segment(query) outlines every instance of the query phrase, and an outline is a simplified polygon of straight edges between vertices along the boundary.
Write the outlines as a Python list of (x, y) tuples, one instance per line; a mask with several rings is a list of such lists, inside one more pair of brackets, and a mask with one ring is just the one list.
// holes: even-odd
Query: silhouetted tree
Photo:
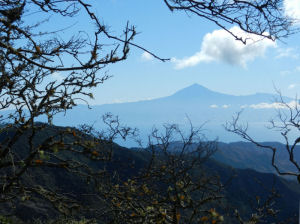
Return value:
[[(108, 187), (108, 191), (102, 193), (109, 203), (111, 217), (115, 223), (196, 223), (214, 220), (214, 223), (220, 223), (224, 221), (223, 216), (217, 213), (214, 208), (218, 206), (217, 202), (223, 198), (222, 192), (223, 188), (219, 177), (206, 173), (203, 167), (204, 162), (217, 150), (217, 144), (215, 141), (209, 142), (203, 136), (200, 129), (191, 128), (189, 132), (185, 134), (179, 129), (177, 125), (165, 125), (162, 133), (155, 129), (149, 137), (148, 146), (140, 151), (147, 159), (141, 168), (139, 174), (131, 176), (123, 182), (117, 181), (117, 184)], [(175, 144), (173, 140), (179, 140)]]
[(210, 21), (228, 32), (236, 38), (246, 44), (247, 40), (247, 37), (242, 37), (235, 33), (233, 33), (229, 30), (229, 26), (236, 25), (242, 30), (248, 33), (255, 34), (268, 39), (274, 40), (289, 36), (293, 33), (298, 31), (298, 29), (292, 26), (297, 20), (293, 18), (289, 18), (284, 11), (284, 0), (256, 0), (252, 1), (236, 0), (232, 1), (230, 0), (222, 0), (218, 1), (212, 0), (163, 0), (171, 11), (184, 11), (190, 14), (198, 16)]
[[(115, 137), (120, 136), (125, 139), (129, 136), (135, 136), (136, 130), (121, 125), (118, 119), (106, 114), (104, 121), (109, 127), (108, 132), (93, 132), (91, 128), (85, 127), (80, 131), (70, 128), (58, 128), (51, 126), (54, 114), (67, 111), (79, 103), (93, 97), (92, 89), (106, 81), (110, 76), (102, 71), (107, 65), (126, 60), (131, 46), (147, 52), (159, 60), (166, 61), (133, 42), (136, 32), (135, 27), (128, 24), (120, 35), (113, 35), (106, 26), (96, 16), (89, 1), (79, 0), (58, 1), (54, 0), (1, 0), (0, 5), (0, 77), (1, 144), (0, 149), (0, 202), (12, 208), (18, 203), (30, 200), (33, 195), (38, 195), (52, 204), (58, 211), (66, 216), (72, 215), (80, 206), (69, 194), (62, 194), (56, 189), (51, 189), (41, 182), (37, 183), (31, 179), (38, 179), (36, 170), (51, 169), (60, 172), (75, 174), (98, 187), (99, 182), (107, 183), (99, 194), (104, 194), (107, 186), (113, 182), (107, 170), (88, 166), (90, 161), (106, 162), (111, 160)], [(154, 131), (153, 136), (157, 143), (148, 145), (153, 157), (148, 169), (139, 177), (139, 181), (129, 180), (108, 192), (109, 207), (115, 207), (111, 213), (126, 223), (136, 220), (146, 220), (151, 223), (158, 217), (168, 223), (178, 223), (182, 218), (186, 222), (200, 219), (201, 205), (219, 198), (218, 193), (221, 186), (216, 178), (207, 178), (201, 174), (194, 180), (190, 177), (192, 168), (198, 166), (202, 160), (201, 153), (211, 149), (209, 145), (201, 145), (190, 152), (187, 148), (198, 134), (192, 130), (188, 139), (182, 138), (184, 144), (178, 152), (169, 152), (169, 135), (160, 138)], [(283, 14), (281, 1), (164, 1), (170, 9), (188, 11), (213, 22), (229, 32), (224, 23), (237, 25), (243, 30), (272, 40), (290, 35), (293, 31), (292, 26), (293, 21)], [(51, 31), (43, 29), (54, 20), (59, 19), (61, 24), (83, 12), (89, 23), (94, 23), (94, 29), (91, 33), (89, 29), (79, 32), (73, 29), (55, 30)], [(127, 197), (133, 189), (141, 193), (141, 201), (130, 202)], [(35, 122), (44, 115), (49, 123), (45, 124)], [(220, 216), (213, 210), (208, 211), (214, 220)], [(193, 200), (192, 196), (202, 193), (200, 201)], [(177, 127), (167, 128), (167, 133), (175, 131), (179, 134)], [(159, 189), (152, 199), (147, 192), (153, 191)], [(159, 180), (163, 185), (152, 185), (153, 189), (148, 185)], [(124, 203), (125, 209), (117, 209), (119, 203)], [(152, 208), (147, 210), (148, 203), (151, 198)], [(247, 41), (232, 33), (238, 39), (245, 43)], [(112, 196), (120, 193), (120, 197), (115, 200)], [(30, 19), (36, 12), (40, 16)], [(74, 33), (63, 35), (66, 30)], [(157, 154), (162, 155), (164, 159), (158, 159)], [(154, 206), (157, 200), (160, 208)], [(140, 211), (136, 206), (140, 203)], [(57, 75), (60, 79), (53, 79)], [(21, 146), (26, 147), (20, 151)], [(191, 209), (185, 213), (186, 208)]]
[(227, 123), (225, 127), (227, 131), (234, 133), (238, 135), (245, 140), (251, 142), (257, 146), (263, 149), (270, 150), (272, 154), (271, 164), (279, 175), (296, 177), (300, 185), (300, 163), (299, 158), (296, 157), (296, 151), (299, 155), (298, 149), (299, 150), (300, 139), (299, 137), (295, 137), (300, 130), (300, 114), (299, 103), (297, 99), (291, 102), (285, 102), (280, 93), (280, 97), (277, 103), (278, 108), (277, 113), (277, 117), (270, 120), (270, 129), (278, 131), (282, 138), (285, 143), (285, 150), (288, 156), (288, 160), (294, 169), (288, 170), (284, 170), (277, 164), (277, 160), (283, 158), (278, 158), (277, 154), (279, 149), (274, 146), (267, 144), (261, 143), (257, 141), (247, 133), (248, 125), (244, 125), (239, 122), (241, 111), (234, 117), (232, 121)]

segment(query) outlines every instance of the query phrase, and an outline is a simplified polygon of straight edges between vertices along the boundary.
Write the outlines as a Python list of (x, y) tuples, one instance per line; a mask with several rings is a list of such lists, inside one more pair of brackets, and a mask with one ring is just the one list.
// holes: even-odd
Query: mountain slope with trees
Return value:
[[(103, 122), (108, 126), (106, 130), (96, 130), (86, 125), (79, 131), (73, 128), (63, 128), (52, 126), (54, 120), (58, 113), (65, 113), (83, 102), (88, 102), (93, 96), (93, 89), (107, 81), (111, 77), (104, 69), (109, 65), (125, 61), (128, 57), (131, 48), (139, 49), (164, 62), (170, 60), (158, 56), (135, 42), (134, 38), (137, 34), (136, 27), (127, 22), (125, 26), (120, 32), (111, 30), (104, 20), (97, 17), (93, 2), (82, 0), (59, 1), (55, 0), (2, 0), (0, 6), (0, 109), (5, 112), (0, 116), (1, 127), (0, 162), (0, 205), (4, 213), (0, 220), (7, 223), (11, 215), (24, 216), (23, 220), (38, 218), (40, 213), (47, 213), (45, 219), (57, 218), (56, 223), (72, 223), (72, 219), (80, 220), (82, 215), (89, 219), (95, 217), (98, 223), (166, 223), (170, 224), (204, 222), (221, 223), (225, 220), (218, 202), (222, 199), (223, 184), (218, 176), (207, 172), (201, 168), (216, 149), (215, 142), (204, 142), (200, 130), (192, 128), (187, 136), (175, 125), (165, 126), (165, 132), (162, 136), (157, 129), (152, 132), (149, 144), (144, 154), (136, 154), (147, 162), (146, 168), (140, 159), (129, 165), (130, 156), (122, 152), (119, 157), (114, 157), (115, 146), (114, 142), (118, 136), (125, 140), (136, 135), (136, 130), (120, 124), (119, 119), (107, 114)], [(192, 14), (211, 22), (226, 31), (238, 41), (247, 44), (247, 37), (230, 31), (230, 26), (237, 25), (244, 32), (272, 40), (276, 40), (290, 35), (297, 31), (293, 26), (295, 21), (285, 14), (282, 1), (226, 1), (163, 0), (164, 5), (171, 11), (181, 11)], [(253, 210), (248, 218), (243, 217), (242, 210), (235, 213), (240, 223), (269, 221), (277, 211), (271, 210), (274, 195), (271, 191), (271, 199), (257, 205), (259, 209)], [(184, 146), (178, 151), (170, 151), (168, 147), (173, 135), (181, 137)], [(74, 24), (74, 19), (81, 14), (86, 25), (78, 29)], [(185, 149), (196, 142), (199, 144), (191, 151)], [(144, 168), (135, 170), (132, 168), (136, 162)], [(40, 117), (45, 117), (46, 123), (36, 123)], [(118, 170), (122, 160), (126, 163), (121, 171)], [(116, 158), (118, 166), (109, 166)], [(127, 174), (133, 174), (129, 179)], [(281, 188), (282, 194), (286, 190)]]
[[(260, 197), (261, 205), (271, 194), (272, 198), (272, 209), (276, 210), (280, 210), (276, 220), (286, 220), (293, 217), (296, 218), (298, 201), (297, 198), (300, 197), (300, 190), (295, 182), (282, 179), (272, 174), (261, 173), (248, 169), (234, 169), (226, 165), (211, 159), (207, 158), (199, 165), (188, 172), (208, 178), (214, 176), (220, 178), (220, 184), (225, 185), (220, 192), (220, 204), (208, 203), (205, 207), (213, 206), (218, 209), (225, 219), (224, 223), (235, 223), (238, 221), (234, 218), (234, 211), (237, 207), (242, 217), (250, 217), (257, 205), (256, 197)], [(38, 219), (45, 220), (54, 220), (61, 212), (70, 215), (74, 218), (94, 218), (99, 221), (104, 218), (98, 215), (100, 211), (106, 211), (107, 202), (103, 194), (96, 189), (96, 183), (92, 179), (88, 180), (87, 177), (46, 165), (39, 168), (29, 169), (23, 180), (24, 187), (29, 186), (37, 186), (41, 189), (50, 189), (57, 192), (62, 196), (68, 194), (70, 197), (67, 202), (70, 207), (61, 207), (64, 201), (52, 201), (44, 195), (36, 193), (30, 195), (25, 193), (22, 199), (16, 205), (16, 209), (12, 210), (4, 204), (1, 207), (1, 215), (9, 214), (13, 219), (28, 223)], [(91, 161), (87, 159), (85, 155), (71, 154), (66, 154), (62, 151), (62, 158), (67, 159), (70, 161), (75, 160), (83, 164), (85, 164), (96, 172), (102, 172), (106, 170), (109, 176), (117, 175), (113, 185), (117, 184), (121, 185), (131, 179), (133, 180), (138, 177), (143, 170), (147, 167), (152, 157), (146, 149), (129, 149), (113, 144), (113, 154), (110, 161)], [(34, 140), (34, 144), (39, 144), (50, 135), (70, 129), (66, 127), (47, 126)], [(25, 145), (26, 135), (14, 146), (20, 156), (25, 155), (29, 147)], [(112, 183), (107, 179), (102, 177), (101, 187), (109, 187)], [(148, 183), (147, 188), (154, 190), (159, 183)], [(5, 135), (12, 135), (13, 129), (9, 132), (0, 134), (0, 139), (3, 140)], [(93, 137), (83, 134), (84, 138), (83, 141), (89, 141)], [(45, 164), (52, 161), (51, 159), (44, 157)], [(71, 141), (76, 136), (71, 135), (67, 141)], [(81, 135), (79, 130), (74, 130), (77, 136)], [(157, 154), (163, 160), (164, 154)], [(162, 188), (160, 194), (164, 194), (164, 188)], [(198, 195), (194, 195), (195, 199), (197, 200)], [(101, 208), (97, 213), (97, 208)], [(163, 179), (161, 183), (163, 186)]]

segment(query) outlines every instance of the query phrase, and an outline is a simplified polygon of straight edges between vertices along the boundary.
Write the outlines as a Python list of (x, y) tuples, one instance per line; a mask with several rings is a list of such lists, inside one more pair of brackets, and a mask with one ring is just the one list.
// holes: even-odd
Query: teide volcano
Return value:
[[(274, 117), (276, 112), (272, 105), (274, 105), (274, 100), (277, 96), (272, 94), (260, 93), (251, 95), (237, 96), (212, 91), (198, 84), (195, 84), (180, 90), (170, 96), (149, 100), (126, 103), (108, 104), (92, 106), (90, 110), (86, 105), (80, 105), (67, 112), (65, 116), (61, 114), (54, 118), (54, 124), (75, 126), (84, 123), (93, 124), (97, 125), (101, 119), (101, 115), (109, 112), (118, 116), (123, 123), (133, 127), (136, 127), (146, 134), (154, 125), (158, 127), (166, 123), (174, 123), (184, 125), (188, 124), (187, 117), (195, 127), (206, 123), (205, 128), (209, 137), (218, 137), (223, 141), (229, 141), (240, 140), (239, 138), (226, 132), (222, 125), (231, 120), (233, 115), (243, 109), (242, 118), (244, 122), (248, 122), (250, 129), (260, 141), (273, 141), (275, 137), (274, 133), (268, 136), (267, 135), (264, 128), (270, 118)], [(282, 97), (287, 103), (293, 100), (287, 97)]]

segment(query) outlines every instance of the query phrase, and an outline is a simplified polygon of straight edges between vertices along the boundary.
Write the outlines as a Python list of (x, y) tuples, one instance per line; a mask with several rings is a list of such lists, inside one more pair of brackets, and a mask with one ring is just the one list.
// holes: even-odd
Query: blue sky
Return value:
[[(93, 3), (96, 14), (110, 29), (114, 34), (120, 34), (128, 21), (137, 27), (138, 35), (135, 39), (135, 43), (139, 44), (161, 57), (173, 59), (169, 62), (161, 62), (150, 57), (141, 50), (132, 48), (128, 60), (108, 66), (104, 71), (108, 71), (113, 77), (95, 89), (94, 94), (95, 99), (90, 104), (97, 104), (136, 101), (166, 96), (194, 83), (200, 84), (208, 88), (219, 92), (237, 95), (244, 95), (259, 92), (275, 93), (274, 86), (282, 91), (283, 95), (293, 97), (300, 92), (300, 57), (299, 34), (295, 34), (288, 39), (284, 39), (285, 43), (279, 42), (274, 43), (266, 40), (245, 46), (229, 37), (215, 25), (201, 18), (180, 12), (171, 13), (161, 0), (98, 0)], [(285, 0), (285, 2), (294, 15), (300, 15), (300, 0)], [(78, 29), (87, 25), (84, 15), (76, 17)]]

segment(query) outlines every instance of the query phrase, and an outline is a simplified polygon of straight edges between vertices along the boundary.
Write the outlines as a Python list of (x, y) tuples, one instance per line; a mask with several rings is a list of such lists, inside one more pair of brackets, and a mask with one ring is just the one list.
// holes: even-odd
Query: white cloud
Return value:
[(226, 105), (221, 106), (226, 109), (230, 107), (230, 105), (228, 105), (224, 104)]
[[(283, 103), (275, 102), (273, 103), (265, 103), (253, 104), (249, 106), (250, 108), (257, 109), (287, 109), (285, 105)], [(300, 105), (296, 101), (292, 101), (286, 104), (291, 108), (299, 107)]]
[[(284, 57), (297, 59), (299, 56), (298, 52), (297, 54), (296, 51), (296, 50), (292, 48), (279, 48), (278, 51), (278, 56), (277, 54), (276, 58), (284, 58)], [(299, 3), (300, 5), (300, 2)]]
[(218, 108), (218, 105), (214, 104), (210, 105), (211, 108)]
[(290, 84), (288, 87), (288, 89), (293, 89), (298, 85), (296, 84)]
[(150, 54), (149, 53), (144, 51), (141, 56), (142, 60), (146, 61), (150, 61), (154, 59), (154, 57)]
[(274, 109), (274, 108), (276, 109), (283, 108), (283, 105), (279, 103), (260, 103), (258, 104), (253, 104), (249, 106), (250, 108), (257, 109)]
[[(209, 106), (211, 107), (209, 108), (219, 108), (219, 106), (215, 104), (213, 104)], [(221, 107), (226, 109), (230, 107), (230, 105), (227, 105), (225, 104), (221, 106)]]
[(172, 58), (171, 61), (171, 62), (175, 63), (175, 68), (177, 69), (181, 69), (187, 67), (191, 67), (196, 65), (202, 62), (209, 62), (214, 60), (214, 59), (206, 55), (201, 51), (199, 52), (198, 52), (194, 55), (190, 57), (188, 57), (181, 59)]
[(286, 15), (293, 19), (297, 20), (296, 24), (300, 24), (300, 1), (298, 0), (284, 0), (284, 7)]
[(256, 35), (246, 33), (239, 28), (235, 26), (229, 30), (239, 36), (243, 37), (243, 39), (247, 38), (247, 44), (245, 45), (240, 41), (234, 39), (234, 37), (224, 30), (222, 29), (214, 31), (205, 35), (202, 42), (201, 46), (201, 50), (193, 55), (182, 59), (173, 58), (172, 61), (175, 65), (175, 69), (182, 69), (182, 68), (194, 66), (202, 62), (221, 61), (232, 65), (236, 65), (246, 67), (247, 62), (254, 60), (256, 57), (263, 56), (267, 48), (271, 47), (275, 47), (277, 45), (272, 41), (267, 39), (263, 39)]

